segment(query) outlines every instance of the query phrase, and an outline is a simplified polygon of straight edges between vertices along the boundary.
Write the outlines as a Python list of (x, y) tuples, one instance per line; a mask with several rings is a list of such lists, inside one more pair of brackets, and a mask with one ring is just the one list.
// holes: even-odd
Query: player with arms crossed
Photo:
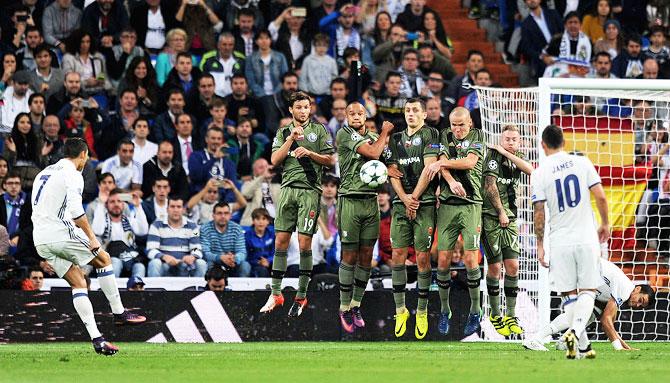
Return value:
[[(608, 209), (606, 197), (598, 173), (587, 157), (568, 154), (563, 150), (564, 140), (561, 128), (555, 125), (548, 125), (542, 133), (542, 147), (547, 157), (531, 175), (532, 199), (534, 210), (534, 221), (537, 244), (538, 260), (542, 266), (549, 268), (550, 287), (562, 296), (563, 308), (567, 315), (569, 330), (564, 337), (567, 348), (566, 357), (570, 359), (576, 359), (579, 351), (590, 358), (595, 358), (595, 353), (591, 348), (585, 329), (593, 310), (596, 290), (601, 284), (600, 243), (606, 242), (609, 237)], [(601, 220), (600, 226), (596, 229), (596, 223), (589, 196), (593, 194)], [(544, 241), (545, 223), (549, 224), (549, 259), (545, 259)], [(548, 209), (549, 218), (545, 221), (545, 204)], [(584, 346), (581, 350), (577, 349), (578, 343)]]
[(481, 273), (478, 262), (480, 241), (482, 198), (482, 172), (485, 150), (485, 141), (482, 131), (473, 127), (469, 111), (461, 107), (457, 107), (449, 115), (451, 129), (443, 131), (441, 135), (441, 151), (440, 160), (428, 167), (422, 176), (421, 187), (438, 174), (442, 175), (439, 198), (440, 202), (437, 219), (438, 235), (438, 286), (441, 303), (441, 311), (438, 331), (445, 336), (449, 330), (449, 320), (451, 316), (449, 300), (451, 278), (449, 269), (459, 235), (463, 237), (464, 259), (467, 275), (467, 283), (471, 302), (468, 319), (463, 333), (466, 337), (479, 330), (481, 318), (480, 285)]
[(391, 230), (392, 260), (392, 276), (393, 292), (396, 309), (395, 322), (395, 337), (402, 337), (406, 330), (406, 323), (409, 317), (409, 312), (405, 305), (405, 291), (407, 279), (406, 264), (409, 246), (414, 246), (417, 256), (419, 297), (417, 306), (415, 334), (417, 339), (423, 339), (428, 332), (428, 322), (427, 307), (431, 281), (430, 250), (434, 229), (436, 193), (436, 185), (432, 182), (425, 187), (425, 191), (416, 197), (412, 196), (424, 167), (436, 162), (439, 151), (439, 134), (436, 129), (425, 125), (426, 113), (425, 102), (417, 97), (406, 100), (404, 108), (405, 119), (408, 126), (404, 131), (393, 134), (389, 141), (390, 157), (387, 162), (391, 171), (399, 170), (404, 175), (400, 178), (391, 177), (390, 181), (396, 195), (393, 201)]
[[(648, 284), (636, 285), (630, 280), (620, 268), (607, 260), (601, 259), (602, 271), (602, 277), (601, 284), (596, 291), (595, 306), (587, 327), (598, 318), (604, 331), (615, 350), (637, 350), (632, 348), (623, 340), (614, 327), (614, 322), (616, 318), (618, 309), (625, 304), (634, 309), (643, 309), (654, 305), (655, 299), (655, 292)], [(553, 320), (532, 338), (527, 338), (523, 343), (524, 348), (536, 351), (548, 351), (542, 342), (548, 337), (554, 334), (561, 333), (568, 329), (570, 324), (566, 313), (562, 313)], [(580, 338), (580, 349), (585, 348), (587, 344), (581, 344)], [(588, 358), (588, 353), (583, 356)]]
[(391, 122), (384, 121), (380, 135), (368, 131), (365, 126), (366, 111), (362, 104), (355, 102), (348, 105), (346, 111), (348, 124), (337, 132), (336, 144), (342, 181), (338, 190), (338, 225), (340, 233), (342, 252), (341, 262), (339, 268), (340, 300), (339, 316), (342, 327), (346, 332), (351, 333), (357, 328), (366, 326), (359, 309), (370, 276), (373, 248), (379, 236), (379, 225), (380, 215), (376, 190), (362, 182), (359, 174), (362, 166), (369, 160), (377, 160), (385, 149), (387, 139), (395, 127)]
[(146, 318), (126, 311), (121, 301), (109, 254), (102, 249), (88, 221), (83, 208), (81, 195), (84, 183), (81, 172), (88, 159), (88, 146), (84, 140), (77, 138), (69, 138), (64, 145), (64, 154), (65, 158), (41, 171), (34, 180), (35, 192), (32, 197), (33, 210), (32, 215), (34, 241), (38, 254), (48, 262), (59, 277), (65, 279), (72, 288), (73, 303), (76, 310), (92, 340), (95, 351), (100, 354), (113, 355), (120, 349), (104, 339), (97, 327), (92, 305), (88, 297), (87, 285), (84, 274), (79, 266), (89, 264), (96, 268), (98, 282), (110, 304), (116, 325), (145, 323)]
[(310, 121), (311, 99), (305, 92), (294, 92), (289, 99), (289, 110), (294, 120), (277, 131), (272, 148), (271, 162), (276, 167), (283, 165), (282, 181), (275, 222), (275, 254), (272, 267), (272, 292), (266, 304), (259, 311), (263, 313), (268, 312), (285, 303), (281, 290), (281, 283), (287, 268), (287, 253), (291, 235), (297, 228), (300, 254), (299, 269), (299, 287), (293, 304), (287, 314), (291, 317), (298, 317), (307, 305), (306, 293), (312, 270), (311, 241), (317, 227), (317, 221), (320, 209), (321, 179), (323, 166), (332, 167), (334, 163), (332, 140), (324, 126)]
[[(523, 154), (519, 152), (520, 142), (520, 134), (516, 125), (507, 125), (502, 128), (501, 144), (490, 146), (484, 162), (484, 186), (485, 196), (482, 209), (482, 239), (488, 266), (486, 281), (491, 309), (490, 320), (497, 332), (506, 337), (512, 333), (520, 335), (523, 331), (515, 314), (515, 309), (518, 286), (519, 252), (518, 231), (515, 219), (517, 215), (516, 199), (518, 194), (521, 172), (530, 175), (533, 169), (531, 165), (522, 159)], [(506, 304), (506, 315), (501, 317), (499, 280), (501, 271), (501, 262), (505, 265), (504, 288)]]

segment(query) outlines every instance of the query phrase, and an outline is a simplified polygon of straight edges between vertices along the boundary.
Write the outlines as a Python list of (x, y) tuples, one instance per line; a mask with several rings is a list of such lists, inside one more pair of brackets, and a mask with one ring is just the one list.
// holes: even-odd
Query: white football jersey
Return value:
[(634, 283), (630, 280), (620, 268), (611, 262), (603, 259), (601, 261), (601, 270), (604, 283), (597, 289), (596, 296), (596, 301), (607, 302), (613, 298), (617, 305), (620, 306), (629, 300), (629, 298), (635, 287)]
[(557, 246), (589, 244), (599, 244), (596, 226), (597, 227), (590, 199), (590, 188), (602, 181), (593, 165), (587, 157), (572, 155), (562, 151), (549, 156), (531, 173), (532, 203), (544, 201), (548, 209), (548, 216), (546, 220), (549, 230), (548, 238), (552, 247)]
[(75, 240), (81, 242), (88, 247), (88, 240), (83, 231), (74, 224), (73, 220), (85, 214), (82, 203), (82, 193), (84, 184), (82, 175), (71, 161), (67, 159), (62, 159), (55, 164), (49, 166), (40, 172), (36, 177), (33, 184), (32, 203), (32, 215), (34, 244), (38, 245)]

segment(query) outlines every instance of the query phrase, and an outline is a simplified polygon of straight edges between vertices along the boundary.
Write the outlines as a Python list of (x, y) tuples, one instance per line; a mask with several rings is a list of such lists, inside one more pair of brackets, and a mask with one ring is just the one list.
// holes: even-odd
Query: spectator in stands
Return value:
[(197, 225), (183, 217), (184, 209), (183, 200), (169, 197), (167, 211), (167, 221), (157, 220), (150, 225), (146, 247), (149, 260), (148, 268), (148, 277), (181, 276), (204, 277), (208, 265), (202, 258), (202, 254), (199, 231)]
[(635, 78), (643, 73), (643, 59), (641, 51), (641, 39), (639, 35), (631, 35), (626, 38), (626, 49), (619, 55), (615, 58), (613, 60), (612, 72), (619, 78)]
[(573, 11), (564, 16), (564, 32), (562, 36), (559, 51), (559, 58), (564, 59), (570, 59), (588, 62), (591, 58), (592, 46), (589, 38), (585, 33), (581, 32), (581, 22), (578, 13)]
[(552, 57), (545, 54), (543, 50), (551, 40), (552, 36), (563, 32), (563, 28), (560, 15), (554, 10), (541, 7), (541, 0), (524, 0), (530, 11), (529, 16), (523, 21), (521, 29), (521, 40), (518, 48), (520, 53), (524, 55), (529, 62), (533, 73), (536, 78), (543, 75), (546, 66), (553, 64), (554, 61)]
[(648, 2), (648, 0), (637, 0), (635, 1), (613, 1), (612, 11), (614, 16), (621, 24), (624, 28), (625, 35), (633, 34), (642, 35), (647, 28), (649, 23), (646, 10)]
[(393, 123), (395, 127), (395, 131), (401, 131), (405, 127), (404, 108), (407, 98), (400, 93), (402, 78), (400, 74), (396, 72), (387, 72), (383, 90), (376, 95), (372, 95), (371, 99), (377, 107), (377, 119), (380, 124), (383, 121), (389, 121)]
[(232, 93), (223, 100), (227, 103), (228, 116), (235, 124), (240, 117), (247, 117), (251, 122), (256, 133), (264, 122), (262, 108), (257, 98), (249, 94), (248, 82), (244, 74), (240, 73), (235, 73), (231, 79), (231, 85)]
[[(215, 94), (215, 82), (214, 77), (210, 74), (205, 73), (197, 80), (197, 89), (191, 92), (187, 100), (185, 111), (195, 117), (195, 120), (202, 123), (210, 117), (209, 109), (212, 102), (215, 98), (219, 98)], [(199, 130), (198, 134), (201, 138), (206, 131), (206, 126), (201, 130), (202, 126), (197, 128)]]
[(32, 207), (30, 201), (30, 195), (22, 190), (21, 176), (12, 170), (3, 180), (2, 208), (0, 208), (0, 224), (6, 228), (9, 236), (10, 244), (9, 254), (14, 255), (19, 245), (19, 241), (32, 236), (32, 221), (31, 223)]
[[(62, 119), (65, 130), (64, 138), (82, 138), (87, 142), (89, 149), (89, 156), (94, 159), (99, 159), (96, 150), (96, 133), (100, 131), (97, 118), (93, 120), (95, 124), (86, 119), (86, 111), (83, 107), (83, 101), (80, 99), (70, 101), (59, 113), (59, 117)], [(90, 107), (95, 111), (91, 113), (96, 117), (100, 115), (97, 112), (98, 105), (92, 97), (88, 101)]]
[[(448, 120), (442, 114), (441, 108), (440, 99), (436, 98), (429, 98), (426, 102), (426, 109), (427, 117), (425, 121), (427, 125), (435, 128), (439, 131), (446, 129), (448, 125)], [(477, 94), (474, 91), (473, 94)]]
[(228, 2), (220, 7), (218, 13), (227, 30), (233, 29), (235, 25), (240, 25), (244, 22), (249, 22), (245, 18), (251, 18), (250, 23), (252, 27), (260, 28), (266, 24), (264, 20), (263, 15), (256, 5), (259, 3), (251, 0), (237, 0)]
[(320, 20), (336, 11), (337, 10), (338, 0), (323, 0), (320, 5), (313, 8), (308, 12), (307, 23), (308, 21), (308, 28), (311, 35), (314, 35), (319, 32), (319, 24)]
[(171, 140), (174, 148), (179, 148), (179, 150), (175, 150), (174, 157), (174, 161), (183, 167), (188, 177), (190, 169), (190, 158), (195, 151), (200, 150), (203, 146), (199, 138), (195, 137), (193, 134), (193, 118), (187, 114), (181, 114), (176, 117), (176, 128), (177, 136)]
[(201, 236), (204, 258), (210, 265), (223, 265), (232, 276), (243, 277), (249, 277), (251, 268), (247, 260), (247, 254), (245, 244), (245, 236), (244, 231), (240, 225), (230, 220), (232, 212), (227, 203), (223, 202), (219, 202), (214, 207), (213, 216), (213, 220), (203, 225), (201, 229)]
[[(213, 177), (219, 179), (228, 179), (237, 183), (237, 177), (236, 166), (227, 156), (226, 148), (223, 145), (223, 131), (217, 128), (211, 128), (207, 131), (205, 140), (206, 148), (195, 152), (191, 155), (188, 161), (189, 175), (191, 182), (191, 192), (195, 193), (201, 190), (209, 179)], [(223, 191), (222, 196), (224, 201), (231, 202), (235, 201), (235, 197), (233, 191)]]
[(407, 98), (417, 97), (422, 91), (425, 84), (421, 73), (418, 69), (419, 63), (418, 51), (414, 49), (406, 49), (402, 55), (402, 65), (397, 69), (401, 76), (401, 84), (400, 93)]
[(189, 219), (201, 225), (212, 220), (214, 207), (219, 201), (219, 189), (221, 189), (232, 192), (235, 198), (235, 202), (229, 204), (230, 209), (233, 213), (241, 209), (244, 209), (246, 205), (246, 200), (233, 181), (227, 179), (219, 180), (212, 178), (205, 185), (201, 190), (190, 198), (187, 205), (189, 214)]
[(169, 180), (161, 174), (153, 180), (151, 197), (146, 198), (142, 203), (142, 207), (146, 215), (148, 224), (151, 224), (157, 221), (167, 222), (168, 218), (168, 197), (171, 192), (171, 186)]
[(444, 27), (439, 16), (435, 11), (429, 10), (424, 12), (423, 19), (423, 24), (421, 29), (424, 36), (424, 40), (434, 46), (441, 55), (448, 60), (450, 60), (452, 56), (452, 50), (453, 48), (451, 42), (444, 29)]
[(346, 120), (346, 110), (347, 104), (345, 100), (339, 99), (333, 102), (331, 110), (332, 117), (328, 123), (326, 127), (332, 138), (334, 143), (335, 138), (337, 133), (341, 128), (345, 126)]
[(98, 192), (97, 197), (86, 206), (86, 213), (88, 221), (92, 223), (94, 216), (94, 212), (99, 204), (105, 206), (105, 205), (111, 191), (116, 189), (116, 182), (114, 176), (110, 173), (102, 173), (98, 178), (97, 187), (98, 185)]
[(320, 218), (322, 217), (330, 233), (334, 234), (338, 232), (337, 219), (337, 190), (339, 186), (339, 178), (327, 175), (322, 178), (322, 193), (320, 202), (321, 210)]
[(128, 26), (128, 17), (125, 6), (120, 2), (113, 0), (97, 0), (85, 8), (82, 17), (82, 23), (81, 27), (96, 41), (100, 41), (100, 46), (112, 48), (113, 40), (119, 38), (122, 29)]
[(410, 0), (408, 5), (405, 7), (404, 11), (397, 16), (396, 23), (409, 32), (413, 32), (420, 31), (424, 26), (424, 17), (427, 12), (433, 10), (425, 5), (427, 1), (423, 0)]
[(16, 118), (9, 137), (5, 141), (5, 154), (12, 170), (20, 176), (22, 188), (28, 191), (32, 190), (33, 181), (35, 177), (41, 170), (40, 166), (42, 163), (42, 155), (46, 151), (45, 146), (31, 126), (30, 115), (27, 113), (19, 113)]
[(130, 291), (144, 291), (144, 288), (145, 284), (140, 276), (131, 276), (128, 280), (126, 286), (127, 290)]
[(34, 290), (38, 291), (42, 289), (44, 284), (44, 273), (41, 269), (37, 268), (34, 268), (29, 271), (28, 279), (31, 283)]
[[(255, 40), (256, 40), (256, 32), (260, 25), (256, 25), (257, 19), (255, 11), (248, 9), (241, 9), (237, 16), (238, 23), (232, 29), (232, 33), (235, 38), (234, 50), (245, 57), (249, 57), (257, 47)], [(227, 30), (232, 28), (227, 26)]]
[[(17, 70), (24, 70), (33, 71), (37, 68), (36, 57), (36, 53), (35, 49), (44, 43), (43, 37), (38, 27), (32, 26), (27, 26), (24, 35), (25, 36), (24, 41), (16, 51)], [(58, 67), (58, 58), (49, 48), (48, 52), (51, 59), (49, 63), (53, 63), (55, 67)]]
[(166, 33), (176, 28), (179, 23), (175, 20), (177, 1), (155, 0), (147, 0), (137, 5), (131, 10), (130, 23), (135, 29), (137, 33), (137, 40), (140, 46), (145, 47), (150, 53), (155, 54), (162, 50), (166, 42)]
[(659, 75), (659, 66), (657, 62), (654, 58), (646, 58), (643, 63), (643, 67), (642, 74), (636, 77), (643, 79), (658, 79)]
[(582, 22), (582, 31), (589, 37), (592, 44), (594, 44), (600, 39), (605, 37), (605, 23), (611, 16), (610, 0), (599, 0), (594, 2), (593, 3), (593, 7), (590, 12), (583, 17)]
[(391, 19), (391, 15), (387, 11), (382, 11), (376, 14), (374, 30), (369, 33), (369, 36), (371, 39), (368, 44), (371, 50), (378, 45), (383, 43), (389, 40), (391, 35), (391, 29), (393, 24)]
[(33, 92), (29, 88), (30, 78), (27, 72), (20, 71), (15, 73), (12, 78), (13, 84), (5, 89), (2, 95), (3, 104), (0, 107), (0, 124), (3, 131), (10, 131), (14, 125), (17, 116), (21, 113), (29, 113), (29, 105), (28, 101), (30, 96)]
[(305, 16), (294, 15), (296, 8), (292, 7), (288, 7), (273, 21), (268, 25), (268, 29), (271, 34), (276, 50), (282, 53), (285, 57), (290, 71), (296, 71), (300, 70), (304, 58), (309, 54), (311, 46), (311, 36), (305, 22)]
[(176, 20), (182, 24), (189, 38), (186, 44), (187, 49), (194, 54), (200, 56), (204, 53), (215, 48), (215, 34), (220, 33), (223, 28), (223, 23), (216, 14), (207, 4), (204, 0), (193, 3), (187, 0), (182, 0), (175, 16)]
[(171, 69), (163, 86), (164, 91), (169, 90), (173, 88), (177, 88), (182, 90), (186, 96), (187, 100), (191, 99), (193, 93), (197, 94), (197, 86), (201, 73), (199, 69), (193, 65), (191, 54), (187, 52), (180, 52), (176, 54), (175, 67)]
[(475, 50), (468, 51), (465, 72), (462, 76), (458, 76), (452, 79), (452, 80), (447, 91), (447, 100), (450, 104), (446, 106), (447, 110), (447, 116), (454, 107), (459, 104), (460, 100), (471, 93), (474, 89), (467, 89), (462, 86), (467, 85), (471, 85), (475, 84), (475, 76), (478, 71), (484, 68), (485, 64), (484, 60), (484, 56), (482, 52)]
[(84, 99), (85, 97), (82, 91), (81, 84), (81, 77), (79, 73), (75, 72), (66, 72), (64, 78), (64, 82), (62, 87), (48, 98), (46, 110), (47, 114), (58, 114), (62, 107), (69, 104), (72, 101), (76, 99)]
[(36, 67), (29, 71), (29, 81), (31, 89), (35, 92), (44, 93), (45, 99), (49, 99), (50, 96), (62, 90), (63, 88), (64, 75), (61, 69), (52, 67), (52, 53), (48, 46), (44, 44), (40, 44), (32, 52), (35, 58), (35, 63)]
[(45, 8), (42, 20), (42, 25), (46, 43), (59, 49), (63, 53), (67, 50), (65, 40), (74, 31), (81, 26), (82, 11), (78, 8), (72, 5), (72, 0), (55, 0), (52, 4)]
[(44, 117), (45, 103), (45, 98), (43, 94), (39, 93), (33, 93), (29, 98), (29, 112), (31, 124), (31, 127), (36, 133), (40, 131)]
[(134, 136), (132, 140), (134, 147), (133, 161), (137, 163), (142, 168), (144, 164), (156, 156), (158, 149), (158, 145), (152, 142), (147, 139), (150, 130), (149, 125), (149, 121), (143, 117), (138, 117), (133, 123), (133, 129)]
[(167, 110), (159, 115), (155, 118), (151, 133), (149, 137), (151, 141), (156, 142), (167, 140), (171, 141), (175, 139), (177, 135), (176, 130), (176, 120), (178, 116), (184, 113), (184, 108), (186, 104), (183, 89), (174, 88), (169, 90), (165, 96), (167, 106)]
[(218, 97), (214, 97), (209, 105), (209, 117), (202, 121), (200, 127), (200, 131), (203, 132), (212, 127), (216, 127), (224, 131), (224, 138), (230, 138), (234, 136), (235, 132), (235, 122), (227, 118), (227, 106), (224, 100)]
[(590, 77), (595, 78), (610, 79), (617, 78), (616, 75), (611, 73), (612, 62), (611, 57), (609, 53), (605, 51), (601, 51), (596, 54), (593, 63), (593, 67), (595, 72), (590, 74)]
[(115, 178), (117, 187), (128, 190), (140, 190), (142, 182), (142, 168), (140, 164), (133, 160), (134, 152), (134, 144), (129, 138), (124, 138), (117, 144), (117, 154), (102, 163), (102, 173), (111, 173)]
[(132, 127), (135, 121), (139, 116), (138, 102), (137, 97), (134, 91), (127, 89), (120, 95), (119, 108), (116, 114), (112, 115), (110, 121), (104, 128), (104, 134), (101, 134), (96, 137), (96, 151), (100, 160), (105, 160), (114, 155), (113, 149), (117, 147), (118, 142), (123, 139), (129, 139), (132, 135)]
[(251, 213), (258, 208), (264, 208), (268, 213), (271, 220), (274, 220), (276, 212), (276, 204), (279, 200), (280, 184), (274, 179), (276, 174), (272, 172), (272, 167), (265, 158), (260, 158), (253, 162), (253, 179), (245, 182), (242, 187), (241, 192), (248, 202), (240, 222), (244, 226), (248, 226), (252, 224), (252, 220)]
[(229, 139), (227, 143), (230, 160), (237, 166), (237, 176), (244, 181), (251, 179), (252, 173), (252, 164), (258, 159), (262, 157), (265, 151), (265, 145), (261, 142), (252, 136), (252, 129), (251, 122), (245, 118), (240, 118), (235, 133), (235, 137)]
[(447, 104), (450, 104), (447, 95), (448, 86), (441, 72), (432, 71), (428, 74), (427, 85), (424, 89), (424, 97), (432, 98), (436, 98), (440, 100), (440, 104), (444, 114)]
[(232, 93), (231, 82), (232, 75), (244, 72), (244, 55), (238, 52), (234, 51), (235, 37), (229, 32), (224, 32), (219, 35), (217, 47), (217, 51), (211, 51), (203, 55), (200, 68), (204, 73), (209, 73), (214, 77), (215, 83), (215, 93), (220, 97), (226, 97)]
[(339, 266), (340, 256), (339, 252), (340, 248), (339, 241), (336, 241), (338, 233), (334, 232), (329, 229), (324, 217), (319, 216), (316, 223), (318, 226), (317, 230), (312, 239), (313, 268), (312, 273), (314, 275), (326, 273), (336, 274)]
[[(117, 188), (110, 191), (105, 204), (99, 203), (94, 211), (91, 227), (103, 247), (110, 255), (115, 275), (118, 279), (123, 273), (141, 277), (145, 276), (146, 270), (134, 238), (147, 235), (149, 229), (146, 216), (141, 205), (141, 201), (138, 191), (129, 194)], [(132, 211), (127, 208), (132, 201)], [(131, 214), (124, 214), (124, 210), (129, 210)], [(133, 198), (128, 201), (128, 197)]]
[(656, 60), (660, 69), (660, 78), (670, 78), (670, 49), (665, 45), (666, 41), (665, 33), (666, 31), (665, 27), (659, 25), (655, 25), (650, 28), (650, 40), (651, 44), (644, 50), (645, 57), (652, 58)]
[(228, 274), (224, 268), (220, 266), (211, 266), (205, 276), (206, 283), (205, 290), (210, 291), (214, 291), (218, 292), (225, 291), (227, 287), (228, 283)]
[(298, 75), (293, 72), (286, 72), (281, 77), (281, 89), (271, 96), (271, 104), (268, 108), (264, 108), (265, 122), (265, 129), (263, 133), (269, 136), (273, 136), (279, 127), (279, 122), (282, 118), (291, 117), (291, 115), (289, 111), (290, 99), (291, 94), (298, 91)]
[(329, 40), (329, 36), (319, 33), (314, 38), (314, 49), (312, 53), (307, 56), (303, 62), (300, 74), (299, 84), (300, 89), (316, 96), (321, 97), (329, 93), (330, 82), (338, 76), (338, 70), (337, 63), (332, 57), (327, 55)]
[[(492, 80), (490, 71), (484, 68), (476, 72), (475, 77), (475, 85), (483, 87), (490, 87), (492, 84)], [(472, 92), (464, 98), (462, 106), (463, 106), (471, 112), (476, 109), (479, 109), (479, 104), (477, 94), (477, 92)], [(460, 106), (460, 100), (459, 103)]]
[(377, 242), (377, 250), (379, 253), (379, 259), (377, 264), (375, 267), (379, 268), (380, 272), (386, 274), (391, 274), (392, 258), (392, 250), (390, 238), (391, 212), (391, 197), (388, 188), (385, 187), (379, 190), (377, 201), (380, 209), (380, 227), (379, 238)]
[(330, 46), (328, 50), (328, 54), (337, 60), (339, 65), (343, 63), (344, 49), (351, 47), (361, 50), (361, 36), (358, 31), (354, 26), (354, 20), (357, 9), (353, 4), (344, 4), (339, 11), (331, 13), (319, 20), (319, 27), (320, 31), (328, 35), (330, 39)]
[(188, 39), (187, 33), (182, 28), (175, 28), (168, 31), (166, 37), (167, 43), (163, 51), (158, 55), (155, 66), (158, 85), (161, 86), (166, 82), (168, 75), (175, 65), (178, 53), (186, 52), (187, 48), (186, 43)]
[(319, 112), (328, 122), (332, 117), (332, 106), (335, 100), (340, 99), (345, 101), (348, 93), (348, 88), (346, 80), (340, 77), (334, 79), (330, 82), (329, 93), (321, 99), (318, 105)]
[(245, 243), (247, 251), (247, 259), (251, 267), (251, 276), (256, 277), (269, 277), (274, 254), (274, 245), (275, 235), (273, 227), (269, 227), (272, 218), (266, 209), (262, 208), (258, 208), (253, 210), (251, 214), (252, 220), (252, 226), (245, 234)]
[(13, 77), (17, 70), (17, 59), (15, 54), (11, 52), (5, 52), (2, 56), (2, 73), (0, 77), (0, 92), (4, 92), (7, 87), (11, 87), (13, 83)]
[(421, 70), (423, 78), (429, 76), (431, 72), (439, 72), (442, 78), (448, 81), (457, 75), (456, 74), (455, 70), (448, 59), (439, 54), (437, 54), (433, 51), (433, 47), (427, 44), (422, 44), (419, 48), (418, 52), (419, 54), (419, 69)]
[(185, 200), (189, 197), (190, 192), (189, 190), (188, 179), (183, 167), (175, 164), (173, 160), (174, 156), (174, 149), (173, 144), (169, 141), (162, 141), (158, 146), (157, 154), (143, 165), (142, 193), (145, 198), (151, 197), (154, 193), (155, 181), (160, 178), (167, 178), (172, 194), (177, 196)]
[(605, 36), (596, 42), (593, 49), (594, 53), (605, 51), (608, 52), (613, 60), (623, 51), (624, 41), (621, 31), (621, 27), (618, 21), (613, 19), (605, 21), (604, 30)]
[[(131, 71), (127, 72), (130, 63), (137, 57), (144, 57), (144, 52), (142, 48), (136, 45), (137, 41), (137, 34), (132, 27), (126, 27), (121, 30), (120, 37), (120, 43), (108, 47), (104, 46), (101, 48), (101, 52), (104, 56), (106, 61), (107, 71), (114, 86), (118, 86), (120, 81), (125, 77), (124, 74), (131, 73), (133, 74), (136, 64)], [(145, 67), (142, 78), (147, 75), (148, 69)], [(152, 67), (153, 80), (155, 83), (155, 74)], [(134, 85), (137, 85), (137, 77), (134, 82)]]
[(103, 110), (107, 109), (107, 92), (113, 88), (106, 70), (106, 62), (104, 56), (97, 50), (97, 43), (89, 33), (82, 30), (77, 30), (70, 35), (67, 40), (67, 48), (62, 60), (62, 67), (64, 72), (78, 72), (81, 76), (82, 88), (86, 94), (94, 97)]
[(59, 135), (61, 127), (58, 117), (54, 115), (47, 115), (43, 120), (41, 129), (38, 133), (39, 137), (44, 143), (45, 148), (48, 150), (48, 153), (44, 154), (42, 160), (42, 165), (47, 166), (54, 164), (64, 157), (63, 148), (64, 142)]

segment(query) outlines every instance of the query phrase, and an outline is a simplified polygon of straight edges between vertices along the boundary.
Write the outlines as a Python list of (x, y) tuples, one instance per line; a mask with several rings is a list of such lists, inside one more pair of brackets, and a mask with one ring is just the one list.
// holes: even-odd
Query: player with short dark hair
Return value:
[(407, 129), (392, 135), (389, 141), (390, 156), (387, 160), (390, 169), (399, 169), (403, 175), (400, 179), (391, 177), (391, 184), (397, 195), (393, 200), (391, 232), (392, 258), (392, 276), (393, 292), (396, 310), (395, 321), (395, 337), (402, 337), (406, 330), (406, 323), (409, 317), (409, 312), (405, 306), (405, 292), (407, 277), (406, 263), (409, 247), (413, 246), (417, 255), (419, 297), (416, 316), (415, 337), (422, 340), (428, 332), (428, 320), (427, 309), (429, 292), (431, 281), (430, 250), (432, 242), (435, 221), (436, 183), (428, 182), (420, 193), (416, 193), (420, 177), (424, 168), (435, 162), (439, 153), (439, 131), (424, 124), (427, 115), (424, 101), (418, 98), (409, 98), (404, 106), (404, 113)]
[[(530, 175), (534, 167), (523, 159), (523, 153), (519, 151), (521, 140), (518, 128), (514, 125), (505, 125), (502, 130), (499, 144), (490, 145), (485, 158), (483, 174), (484, 180), (484, 197), (482, 211), (482, 241), (488, 266), (486, 281), (491, 310), (489, 319), (498, 333), (506, 337), (512, 333), (519, 335), (524, 332), (515, 313), (515, 309), (518, 286), (519, 250), (518, 231), (516, 222), (517, 210), (516, 200), (519, 190), (521, 172)], [(500, 289), (499, 282), (502, 262), (505, 271), (504, 282), (504, 289), (506, 304), (506, 315), (501, 317), (500, 302)]]
[(348, 105), (346, 109), (347, 124), (336, 133), (336, 144), (341, 177), (341, 182), (338, 192), (338, 225), (342, 247), (342, 254), (339, 268), (340, 302), (339, 316), (342, 327), (346, 332), (351, 333), (356, 329), (366, 326), (359, 309), (370, 275), (373, 249), (379, 235), (379, 207), (376, 201), (377, 196), (376, 189), (364, 184), (359, 174), (362, 167), (368, 160), (377, 160), (383, 153), (387, 139), (395, 127), (392, 123), (384, 121), (380, 135), (369, 131), (365, 126), (366, 110), (362, 104), (355, 102)]
[(482, 131), (473, 127), (469, 111), (462, 107), (457, 107), (449, 115), (451, 129), (443, 131), (441, 135), (441, 151), (440, 160), (428, 167), (422, 176), (422, 186), (440, 172), (442, 176), (437, 223), (440, 230), (438, 237), (438, 269), (437, 278), (442, 309), (438, 328), (441, 334), (446, 335), (449, 330), (449, 322), (451, 315), (449, 300), (451, 278), (449, 270), (459, 235), (463, 237), (464, 261), (467, 274), (467, 282), (471, 303), (467, 322), (464, 331), (465, 336), (471, 335), (480, 329), (481, 311), (479, 284), (480, 286), (481, 273), (478, 261), (480, 243), (482, 196), (482, 172), (485, 150), (485, 140)]
[(289, 101), (289, 111), (293, 117), (291, 123), (279, 129), (273, 141), (271, 161), (274, 166), (283, 166), (281, 193), (277, 205), (275, 224), (276, 237), (275, 242), (275, 254), (272, 267), (272, 292), (266, 304), (259, 311), (263, 313), (268, 312), (285, 303), (281, 291), (281, 283), (287, 268), (288, 245), (292, 234), (297, 228), (300, 253), (299, 270), (299, 287), (293, 304), (287, 314), (291, 317), (298, 317), (307, 305), (306, 293), (312, 270), (312, 255), (311, 248), (312, 236), (316, 232), (321, 190), (321, 178), (323, 167), (333, 167), (335, 162), (332, 138), (324, 126), (310, 121), (311, 99), (308, 94), (299, 91), (292, 94)]

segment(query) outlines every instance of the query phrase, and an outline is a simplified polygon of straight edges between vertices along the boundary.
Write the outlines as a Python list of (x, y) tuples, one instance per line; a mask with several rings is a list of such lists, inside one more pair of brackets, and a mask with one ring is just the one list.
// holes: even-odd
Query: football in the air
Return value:
[(380, 161), (376, 160), (372, 160), (367, 162), (362, 166), (359, 174), (362, 182), (366, 184), (371, 188), (375, 188), (382, 184), (386, 182), (388, 175), (387, 171), (387, 167)]

